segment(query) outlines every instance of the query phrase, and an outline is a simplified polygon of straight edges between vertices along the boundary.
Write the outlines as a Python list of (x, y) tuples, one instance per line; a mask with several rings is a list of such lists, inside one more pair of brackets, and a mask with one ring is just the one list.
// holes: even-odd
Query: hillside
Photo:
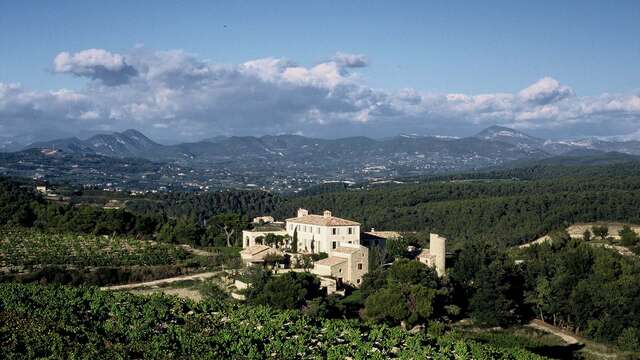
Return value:
[(3, 342), (0, 353), (5, 358), (19, 358), (23, 356), (66, 358), (70, 356), (98, 359), (147, 357), (152, 358), (196, 358), (207, 359), (232, 358), (263, 359), (267, 357), (295, 359), (320, 358), (338, 359), (347, 357), (376, 359), (399, 358), (424, 358), (457, 359), (461, 356), (479, 359), (543, 359), (522, 349), (502, 349), (468, 340), (464, 341), (445, 336), (435, 337), (423, 333), (413, 334), (396, 327), (359, 325), (345, 320), (319, 320), (308, 318), (295, 311), (280, 311), (262, 307), (226, 305), (215, 302), (194, 303), (171, 297), (156, 296), (149, 298), (122, 293), (106, 293), (93, 288), (86, 288), (9, 284), (0, 285), (0, 338), (10, 340)]
[[(360, 220), (365, 229), (371, 228), (413, 231), (429, 231), (445, 234), (453, 240), (464, 241), (475, 241), (484, 239), (507, 245), (514, 245), (531, 240), (571, 223), (604, 220), (640, 221), (636, 209), (640, 204), (640, 173), (628, 175), (632, 170), (626, 169), (615, 175), (615, 171), (608, 171), (604, 169), (597, 170), (606, 175), (594, 175), (591, 171), (584, 175), (559, 174), (552, 172), (550, 177), (531, 176), (532, 180), (514, 180), (502, 172), (503, 180), (454, 180), (432, 181), (414, 184), (385, 185), (364, 190), (354, 190), (324, 193), (317, 195), (288, 198), (275, 213), (279, 218), (291, 214), (300, 206), (315, 212), (330, 208), (338, 216)], [(524, 173), (537, 171), (534, 169), (519, 169)]]

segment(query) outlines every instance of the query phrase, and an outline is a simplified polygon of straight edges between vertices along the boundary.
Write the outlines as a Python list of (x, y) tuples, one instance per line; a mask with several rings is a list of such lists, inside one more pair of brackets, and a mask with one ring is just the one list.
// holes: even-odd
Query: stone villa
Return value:
[[(361, 233), (361, 223), (333, 216), (331, 211), (325, 210), (322, 215), (311, 214), (305, 209), (298, 209), (296, 217), (290, 218), (283, 223), (275, 222), (273, 218), (261, 217), (254, 221), (257, 225), (253, 229), (243, 231), (242, 236), (243, 249), (240, 254), (244, 262), (248, 264), (263, 263), (265, 257), (269, 254), (283, 254), (280, 250), (262, 244), (260, 240), (271, 234), (284, 237), (287, 243), (284, 248), (292, 249), (294, 240), (297, 246), (297, 253), (304, 254), (315, 254), (324, 253), (329, 254), (327, 258), (315, 261), (312, 272), (320, 277), (325, 284), (329, 280), (339, 287), (343, 282), (356, 287), (360, 286), (363, 276), (368, 272), (369, 262), (369, 246), (385, 246), (385, 240), (401, 236), (396, 232), (373, 231)], [(434, 266), (441, 277), (444, 272), (444, 252), (446, 239), (435, 234), (431, 234), (430, 243), (431, 250), (425, 250), (419, 255), (418, 260), (430, 266)]]
[(327, 210), (321, 215), (310, 214), (306, 209), (298, 209), (297, 217), (286, 219), (286, 230), (290, 237), (298, 241), (297, 247), (299, 251), (313, 253), (318, 253), (323, 252), (328, 253), (344, 244), (360, 244), (360, 224), (356, 222), (332, 216), (331, 212)]

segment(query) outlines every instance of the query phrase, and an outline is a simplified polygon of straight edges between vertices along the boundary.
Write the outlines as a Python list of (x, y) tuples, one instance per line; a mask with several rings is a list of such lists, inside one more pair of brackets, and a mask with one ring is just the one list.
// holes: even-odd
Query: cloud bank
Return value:
[(393, 91), (371, 88), (356, 71), (370, 64), (365, 55), (340, 52), (312, 66), (302, 66), (291, 60), (273, 57), (250, 60), (239, 64), (223, 64), (203, 59), (181, 50), (157, 51), (144, 48), (136, 48), (122, 55), (102, 49), (89, 49), (75, 53), (61, 52), (53, 60), (54, 73), (88, 79), (86, 86), (80, 90), (31, 91), (17, 84), (0, 83), (0, 127), (7, 136), (44, 129), (72, 132), (79, 130), (112, 131), (135, 128), (159, 138), (178, 141), (193, 140), (220, 135), (255, 135), (285, 133), (301, 133), (309, 136), (338, 137), (353, 135), (389, 136), (404, 132), (430, 134), (467, 135), (483, 127), (495, 124), (565, 136), (576, 136), (607, 131), (606, 135), (621, 134), (637, 131), (640, 124), (640, 96), (636, 94), (605, 94), (594, 97), (580, 96), (570, 87), (550, 77), (544, 77), (515, 93), (461, 94), (433, 94), (411, 89)]

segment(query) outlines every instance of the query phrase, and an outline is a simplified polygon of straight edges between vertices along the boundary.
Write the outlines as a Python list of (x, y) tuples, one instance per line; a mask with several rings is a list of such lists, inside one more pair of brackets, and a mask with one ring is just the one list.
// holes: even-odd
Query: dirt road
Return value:
[(220, 273), (219, 271), (217, 272), (208, 272), (189, 275), (185, 275), (173, 277), (150, 281), (137, 283), (101, 287), (101, 290), (128, 290), (143, 287), (147, 287), (163, 285), (181, 281), (190, 280), (204, 280), (215, 276)]
[(557, 336), (563, 339), (566, 343), (570, 345), (575, 344), (579, 344), (581, 343), (577, 338), (546, 323), (539, 320), (532, 320), (528, 325), (528, 326)]

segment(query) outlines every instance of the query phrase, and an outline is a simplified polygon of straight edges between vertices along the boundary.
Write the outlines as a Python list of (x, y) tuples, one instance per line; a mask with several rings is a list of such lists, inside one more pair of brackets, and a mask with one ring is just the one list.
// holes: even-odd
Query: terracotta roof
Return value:
[(360, 223), (332, 216), (326, 217), (322, 215), (309, 214), (304, 216), (286, 219), (288, 220), (285, 221), (293, 223), (313, 225), (326, 226), (359, 226)]
[(348, 261), (344, 258), (343, 258), (331, 256), (327, 258), (314, 262), (314, 265), (324, 265), (333, 266)]
[(369, 237), (379, 238), (386, 239), (396, 239), (401, 237), (401, 233), (394, 231), (372, 231), (368, 232), (363, 233)]
[(252, 256), (269, 249), (272, 248), (266, 245), (255, 245), (246, 248), (241, 251), (242, 254), (250, 255)]
[(347, 247), (341, 246), (343, 247), (338, 247), (335, 249), (331, 250), (332, 253), (335, 252), (346, 254), (349, 254), (357, 252), (362, 249), (358, 247)]

